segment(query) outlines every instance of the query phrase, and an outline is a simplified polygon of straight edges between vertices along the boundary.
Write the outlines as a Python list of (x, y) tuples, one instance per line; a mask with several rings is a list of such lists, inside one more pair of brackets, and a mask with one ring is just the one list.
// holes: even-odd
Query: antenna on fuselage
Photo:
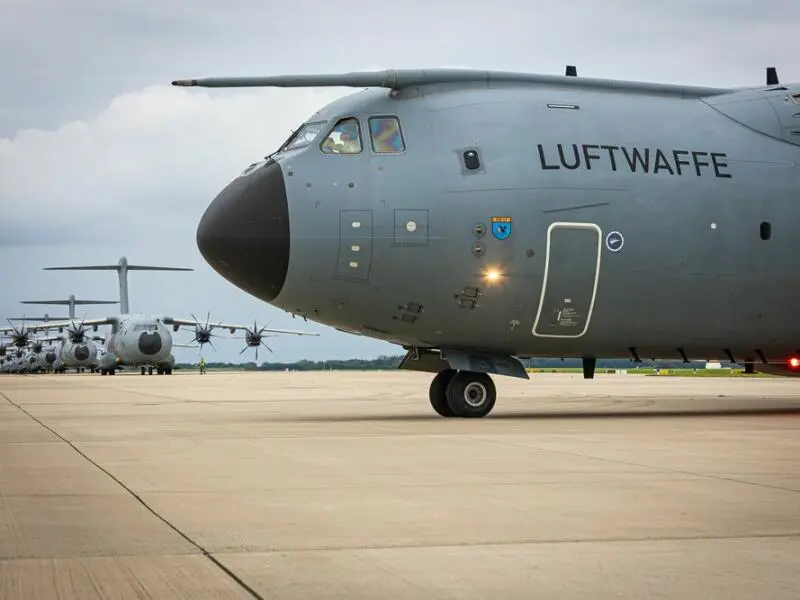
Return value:
[(74, 295), (71, 294), (66, 300), (48, 300), (26, 301), (21, 301), (21, 303), (26, 304), (51, 305), (64, 305), (68, 306), (69, 315), (69, 319), (75, 319), (75, 307), (78, 305), (93, 305), (116, 304), (120, 301), (92, 300), (76, 299)]
[(135, 265), (128, 264), (127, 258), (123, 256), (119, 260), (118, 264), (114, 265), (78, 266), (64, 267), (47, 267), (42, 270), (113, 270), (117, 271), (119, 279), (120, 309), (121, 314), (130, 314), (127, 278), (128, 271), (136, 270), (157, 271), (194, 271), (190, 268)]
[(569, 77), (577, 77), (577, 70), (576, 66), (568, 65), (567, 64), (565, 75)]
[(768, 86), (775, 85), (779, 85), (779, 80), (776, 68), (774, 67), (766, 67), (766, 82)]

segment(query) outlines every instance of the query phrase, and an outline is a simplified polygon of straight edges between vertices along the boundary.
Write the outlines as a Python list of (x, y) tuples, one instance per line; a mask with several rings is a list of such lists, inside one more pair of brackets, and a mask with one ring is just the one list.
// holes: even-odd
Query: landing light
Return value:
[(485, 271), (484, 276), (485, 280), (490, 283), (494, 283), (498, 282), (501, 278), (502, 274), (500, 270), (495, 268), (490, 268)]
[(800, 369), (800, 358), (798, 357), (791, 357), (788, 362), (789, 368), (795, 370), (796, 370)]

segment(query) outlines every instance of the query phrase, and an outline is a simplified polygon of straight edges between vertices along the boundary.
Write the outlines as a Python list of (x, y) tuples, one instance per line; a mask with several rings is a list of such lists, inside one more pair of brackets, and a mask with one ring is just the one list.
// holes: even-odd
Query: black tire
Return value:
[(493, 381), (488, 374), (465, 371), (459, 371), (450, 381), (447, 387), (447, 402), (451, 411), (455, 416), (465, 418), (480, 418), (489, 414), (493, 408), (496, 400), (496, 389)]
[(440, 416), (447, 417), (455, 417), (448, 403), (447, 396), (447, 388), (449, 383), (456, 374), (456, 370), (447, 369), (438, 373), (431, 382), (429, 390), (429, 397), (430, 403), (433, 408)]

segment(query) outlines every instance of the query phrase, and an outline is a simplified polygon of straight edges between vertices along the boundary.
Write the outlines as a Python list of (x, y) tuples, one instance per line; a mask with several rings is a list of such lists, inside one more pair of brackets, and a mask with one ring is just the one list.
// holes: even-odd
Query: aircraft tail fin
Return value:
[(120, 309), (122, 314), (129, 314), (129, 302), (127, 280), (127, 273), (132, 270), (149, 271), (192, 271), (195, 269), (180, 267), (171, 267), (144, 265), (133, 265), (129, 264), (127, 258), (122, 256), (116, 265), (89, 265), (58, 267), (47, 267), (42, 270), (112, 270), (117, 271), (119, 279), (120, 302)]

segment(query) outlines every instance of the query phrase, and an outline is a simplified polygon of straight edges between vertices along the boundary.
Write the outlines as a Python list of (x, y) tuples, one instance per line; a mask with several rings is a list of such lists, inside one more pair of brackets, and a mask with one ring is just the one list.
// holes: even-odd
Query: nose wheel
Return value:
[(431, 405), (438, 414), (444, 417), (478, 418), (483, 417), (490, 413), (494, 406), (496, 399), (496, 389), (493, 381), (487, 374), (483, 373), (465, 371), (445, 370), (436, 375), (431, 384), (429, 392), (429, 397)]

